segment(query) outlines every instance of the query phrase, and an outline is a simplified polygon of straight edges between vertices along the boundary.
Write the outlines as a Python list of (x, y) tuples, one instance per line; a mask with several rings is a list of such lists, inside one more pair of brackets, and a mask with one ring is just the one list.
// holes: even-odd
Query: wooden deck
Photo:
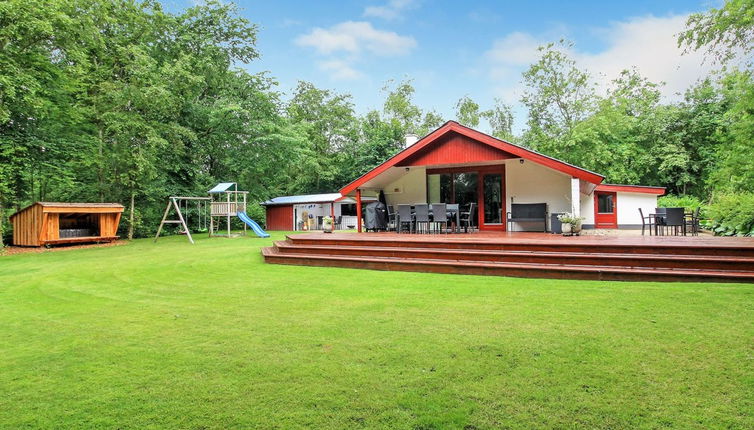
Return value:
[(754, 238), (623, 236), (591, 236), (569, 237), (540, 233), (478, 233), (458, 235), (416, 235), (388, 233), (325, 233), (294, 234), (262, 251), (267, 263), (447, 273), (549, 278), (622, 280), (754, 282)]

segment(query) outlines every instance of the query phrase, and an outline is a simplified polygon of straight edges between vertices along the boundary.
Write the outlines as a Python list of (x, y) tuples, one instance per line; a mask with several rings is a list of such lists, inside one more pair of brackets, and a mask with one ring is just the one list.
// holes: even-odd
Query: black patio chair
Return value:
[(460, 232), (460, 223), (459, 219), (460, 215), (459, 211), (460, 211), (460, 204), (447, 204), (447, 211), (450, 216), (449, 223), (453, 224), (454, 229), (453, 232)]
[(685, 208), (666, 208), (666, 211), (664, 223), (665, 228), (672, 228), (673, 234), (678, 235), (680, 231), (685, 237), (686, 233), (686, 229)]
[(397, 221), (396, 229), (397, 233), (403, 232), (403, 227), (406, 226), (408, 227), (408, 232), (411, 233), (413, 232), (413, 217), (411, 211), (411, 205), (405, 204), (398, 204)]
[(394, 206), (390, 205), (387, 206), (388, 224), (388, 230), (395, 230), (397, 229), (396, 222), (396, 214), (394, 208)]
[(700, 207), (697, 207), (696, 210), (689, 214), (686, 214), (686, 219), (685, 217), (687, 231), (690, 231), (693, 236), (698, 236), (700, 229)]
[(666, 212), (666, 208), (655, 208), (654, 224), (655, 230), (655, 235), (664, 234), (665, 218)]
[(419, 231), (422, 225), (427, 229), (424, 231), (429, 231), (430, 226), (429, 205), (427, 204), (416, 204), (414, 207), (415, 215), (414, 213), (415, 232)]
[(460, 216), (460, 220), (461, 224), (464, 228), (464, 231), (467, 232), (472, 229), (476, 226), (476, 207), (475, 203), (470, 203), (468, 211), (464, 212), (461, 212)]
[[(447, 205), (444, 203), (433, 203), (432, 206), (432, 224), (436, 231), (443, 232), (447, 230), (448, 221), (447, 210)], [(439, 230), (440, 225), (442, 225), (444, 229)]]
[(645, 233), (645, 229), (648, 225), (649, 229), (649, 233), (651, 237), (652, 234), (653, 222), (653, 217), (649, 216), (650, 215), (644, 216), (642, 208), (638, 208), (639, 211), (642, 224), (642, 235), (646, 234)]

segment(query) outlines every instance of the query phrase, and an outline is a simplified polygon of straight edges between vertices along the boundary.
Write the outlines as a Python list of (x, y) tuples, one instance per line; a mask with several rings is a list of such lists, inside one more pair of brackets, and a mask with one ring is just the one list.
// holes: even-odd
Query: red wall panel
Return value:
[(273, 230), (271, 231), (280, 230), (287, 231), (293, 229), (293, 207), (289, 204), (284, 206), (268, 206), (266, 209), (266, 224), (267, 230)]
[(398, 164), (400, 166), (414, 166), (441, 165), (462, 163), (483, 162), (493, 161), (514, 158), (514, 156), (504, 151), (495, 148), (454, 132), (452, 132), (440, 138), (435, 144), (421, 150)]

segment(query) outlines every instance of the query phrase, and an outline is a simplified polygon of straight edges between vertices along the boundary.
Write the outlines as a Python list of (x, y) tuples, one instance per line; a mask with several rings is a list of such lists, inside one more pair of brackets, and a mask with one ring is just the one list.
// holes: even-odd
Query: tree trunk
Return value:
[(128, 240), (133, 240), (135, 214), (134, 215), (135, 207), (135, 192), (131, 190), (130, 203), (129, 228), (128, 229)]
[(98, 154), (99, 156), (97, 164), (98, 168), (97, 177), (98, 175), (98, 185), (100, 202), (104, 202), (104, 183), (103, 162), (104, 164), (103, 155), (103, 130), (101, 125), (98, 125)]
[(0, 202), (0, 251), (1, 253), (4, 248), (4, 243), (3, 239), (4, 229), (3, 230), (4, 222), (4, 207), (1, 200)]

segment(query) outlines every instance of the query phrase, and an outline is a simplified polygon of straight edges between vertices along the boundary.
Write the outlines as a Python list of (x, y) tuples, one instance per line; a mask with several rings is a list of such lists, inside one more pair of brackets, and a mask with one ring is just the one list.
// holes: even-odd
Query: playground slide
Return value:
[(242, 220), (245, 224), (249, 226), (256, 235), (262, 238), (268, 238), (271, 236), (267, 233), (254, 221), (244, 212), (238, 212), (237, 217)]

